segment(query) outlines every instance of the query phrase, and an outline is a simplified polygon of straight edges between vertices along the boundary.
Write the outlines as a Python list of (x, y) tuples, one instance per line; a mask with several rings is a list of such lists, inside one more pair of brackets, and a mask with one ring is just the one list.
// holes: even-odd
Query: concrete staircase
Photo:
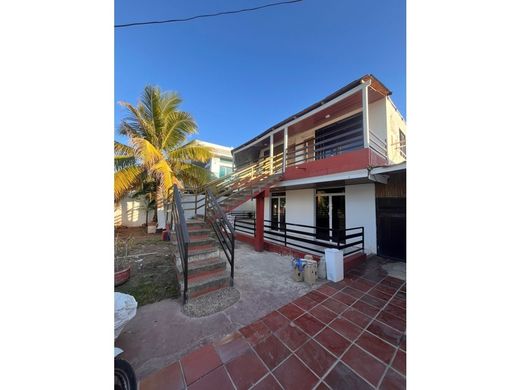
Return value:
[(243, 188), (233, 193), (228, 196), (219, 198), (219, 202), (224, 212), (228, 213), (242, 204), (247, 201), (253, 198), (265, 190), (268, 189), (281, 179), (281, 174), (275, 174), (253, 184), (249, 187)]
[[(227, 260), (220, 258), (220, 246), (208, 224), (204, 221), (202, 217), (196, 217), (186, 221), (190, 238), (190, 243), (188, 247), (188, 283), (187, 298), (190, 299), (198, 297), (226, 287), (230, 286), (230, 273), (227, 269)], [(182, 265), (178, 263), (178, 269), (181, 275), (180, 281), (181, 285), (181, 291), (183, 291), (184, 278)], [(179, 259), (176, 241), (172, 240), (178, 260)]]
[[(195, 199), (200, 199), (206, 211), (210, 210), (211, 219), (213, 227), (200, 216), (185, 220), (183, 211), (187, 207), (198, 212), (200, 204), (196, 201), (186, 203), (190, 206), (184, 206), (180, 193), (172, 198), (172, 211), (177, 210), (173, 214), (180, 227), (187, 225), (187, 233), (184, 228), (179, 228), (178, 237), (174, 236), (171, 241), (173, 245), (178, 269), (181, 274), (181, 290), (184, 291), (184, 273), (180, 253), (177, 247), (177, 238), (183, 242), (189, 241), (187, 255), (187, 291), (183, 301), (201, 296), (232, 285), (232, 269), (228, 270), (227, 264), (234, 259), (234, 236), (231, 227), (223, 227), (227, 223), (226, 214), (248, 200), (258, 195), (281, 179), (281, 173), (272, 173), (280, 171), (282, 154), (263, 160), (208, 183), (204, 188), (190, 189), (190, 194), (195, 194)], [(225, 243), (221, 245), (213, 229), (217, 229), (218, 234)]]

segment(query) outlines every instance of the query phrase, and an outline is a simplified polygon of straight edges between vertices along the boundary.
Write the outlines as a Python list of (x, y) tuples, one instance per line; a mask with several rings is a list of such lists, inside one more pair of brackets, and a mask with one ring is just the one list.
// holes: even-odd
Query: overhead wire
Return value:
[(185, 22), (197, 19), (213, 17), (225, 15), (235, 14), (255, 11), (266, 8), (271, 7), (290, 4), (302, 2), (304, 0), (292, 0), (288, 1), (284, 1), (273, 3), (265, 4), (260, 6), (229, 11), (224, 11), (208, 14), (198, 15), (186, 18), (174, 19), (160, 20), (150, 21), (136, 22), (121, 24), (117, 24), (113, 27), (118, 28), (122, 28), (147, 25), (158, 24), (172, 23), (181, 22)]

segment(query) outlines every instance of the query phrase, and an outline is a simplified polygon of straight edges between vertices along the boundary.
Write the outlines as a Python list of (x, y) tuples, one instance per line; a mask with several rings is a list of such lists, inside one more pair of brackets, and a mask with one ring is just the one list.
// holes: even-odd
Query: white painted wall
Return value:
[(231, 211), (236, 212), (255, 212), (256, 208), (256, 205), (254, 200), (248, 200), (236, 208)]
[(315, 211), (314, 213), (315, 205), (315, 193), (314, 189), (303, 189), (299, 190), (286, 190), (286, 221), (290, 223), (309, 225), (315, 225)]
[(383, 98), (369, 104), (368, 108), (369, 116), (369, 125), (370, 131), (377, 135), (382, 141), (386, 141), (387, 135), (387, 116), (386, 114), (387, 102), (385, 98)]
[[(132, 199), (125, 196), (114, 208), (114, 225), (117, 226), (138, 227), (142, 225), (146, 222), (146, 211), (143, 202), (137, 199)], [(153, 216), (153, 212), (149, 214), (150, 220)]]
[(365, 251), (367, 254), (372, 253), (377, 253), (377, 241), (375, 195), (375, 184), (361, 184), (359, 185), (348, 185), (345, 187), (346, 201), (346, 223), (348, 228), (363, 226), (365, 237)]
[[(114, 225), (116, 226), (139, 227), (146, 223), (146, 212), (144, 200), (137, 198), (136, 200), (129, 197), (124, 197), (118, 204), (114, 206)], [(165, 228), (165, 213), (163, 208), (158, 210), (158, 228)], [(153, 209), (149, 213), (149, 220), (153, 219)]]
[(386, 100), (387, 122), (387, 143), (389, 147), (388, 152), (390, 163), (397, 164), (402, 162), (406, 160), (402, 157), (396, 144), (399, 142), (399, 130), (402, 130), (405, 135), (407, 134), (407, 129), (406, 122), (389, 97), (387, 97)]

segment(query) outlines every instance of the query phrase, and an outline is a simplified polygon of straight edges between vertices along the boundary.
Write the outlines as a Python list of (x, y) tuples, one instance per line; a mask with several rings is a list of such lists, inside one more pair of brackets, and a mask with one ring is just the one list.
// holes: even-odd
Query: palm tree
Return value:
[(175, 184), (181, 186), (200, 186), (210, 179), (209, 172), (194, 162), (206, 162), (212, 157), (213, 153), (211, 149), (194, 141), (186, 142), (189, 135), (197, 133), (197, 125), (189, 113), (179, 110), (181, 99), (176, 92), (162, 92), (159, 87), (146, 86), (137, 107), (125, 102), (119, 103), (128, 109), (130, 115), (121, 122), (119, 132), (129, 138), (129, 145), (114, 141), (115, 166), (114, 181), (114, 201), (117, 202), (132, 191), (141, 191), (152, 183), (154, 188), (155, 204), (156, 209), (162, 207), (164, 199), (169, 189)]

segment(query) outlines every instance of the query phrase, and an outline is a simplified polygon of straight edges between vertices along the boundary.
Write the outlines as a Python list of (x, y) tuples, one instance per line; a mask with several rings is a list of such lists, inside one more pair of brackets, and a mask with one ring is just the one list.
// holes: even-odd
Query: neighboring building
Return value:
[[(257, 250), (279, 246), (298, 248), (305, 252), (314, 246), (321, 253), (326, 246), (340, 246), (353, 242), (359, 242), (359, 236), (363, 237), (365, 253), (389, 254), (404, 259), (405, 223), (406, 122), (390, 98), (391, 91), (372, 75), (365, 75), (314, 104), (280, 122), (233, 150), (232, 154), (237, 172), (250, 165), (259, 164), (263, 160), (270, 159), (272, 175), (279, 175), (279, 181), (250, 201), (242, 204), (241, 209), (254, 208), (256, 215), (254, 224), (256, 231), (242, 229), (237, 237), (246, 240), (253, 240)], [(292, 235), (299, 235), (307, 240), (288, 242), (287, 235), (290, 230)], [(399, 221), (390, 216), (392, 208), (402, 215)], [(385, 193), (384, 188), (392, 182), (393, 194)], [(400, 240), (399, 248), (392, 248), (392, 240)], [(383, 252), (377, 250), (383, 246)]]
[(232, 147), (230, 147), (209, 143), (204, 141), (196, 140), (195, 142), (213, 149), (214, 155), (204, 166), (206, 168), (210, 171), (215, 178), (220, 178), (229, 174), (233, 171), (233, 158), (231, 153)]
[[(114, 206), (114, 226), (138, 227), (145, 224), (146, 216), (146, 210), (145, 203), (142, 198), (133, 198), (130, 196), (126, 196)], [(205, 141), (195, 140), (196, 143), (212, 148), (214, 155), (207, 163), (197, 163), (210, 171), (214, 178), (220, 178), (229, 174), (233, 171), (233, 160), (231, 152), (232, 148), (206, 142)], [(165, 228), (165, 220), (164, 211), (162, 208), (158, 210), (158, 228)], [(153, 215), (153, 211), (151, 211), (149, 217), (151, 219)]]

